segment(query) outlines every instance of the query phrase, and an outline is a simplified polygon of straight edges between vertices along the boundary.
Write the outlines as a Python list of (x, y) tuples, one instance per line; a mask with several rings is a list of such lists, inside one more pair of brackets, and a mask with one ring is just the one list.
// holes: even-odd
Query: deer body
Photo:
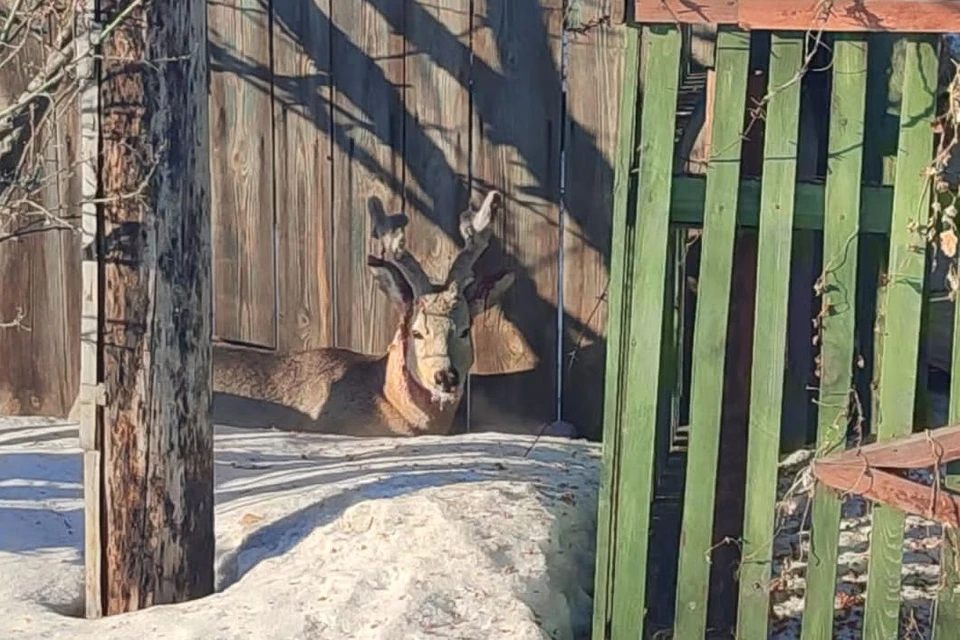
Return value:
[[(470, 329), (473, 317), (492, 306), (513, 281), (512, 274), (503, 274), (492, 280), (475, 281), (471, 267), (489, 244), (491, 211), (500, 201), (500, 194), (492, 191), (477, 212), (466, 212), (461, 218), (461, 232), (466, 242), (443, 284), (432, 284), (404, 245), (403, 228), (384, 232), (382, 222), (374, 224), (374, 237), (382, 242), (381, 256), (368, 256), (368, 264), (378, 285), (401, 310), (400, 325), (385, 355), (371, 355), (338, 348), (325, 348), (288, 354), (215, 346), (213, 356), (213, 421), (234, 426), (275, 427), (281, 429), (358, 436), (405, 436), (449, 434), (474, 357)], [(371, 215), (379, 215), (379, 207), (372, 205)]]

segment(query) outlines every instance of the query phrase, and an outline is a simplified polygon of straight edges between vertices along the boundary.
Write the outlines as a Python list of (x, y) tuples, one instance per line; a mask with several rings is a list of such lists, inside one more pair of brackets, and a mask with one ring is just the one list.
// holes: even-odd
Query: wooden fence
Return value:
[[(507, 212), (498, 222), (497, 241), (478, 268), (509, 267), (517, 272), (517, 282), (502, 308), (479, 319), (475, 332), (478, 360), (471, 386), (475, 423), (554, 420), (561, 395), (563, 416), (588, 431), (597, 425), (602, 391), (606, 287), (618, 88), (622, 65), (624, 2), (605, 0), (209, 0), (209, 23), (215, 339), (284, 352), (333, 345), (374, 353), (385, 348), (395, 329), (396, 317), (366, 271), (369, 197), (379, 197), (390, 213), (404, 212), (410, 219), (409, 244), (430, 274), (440, 274), (456, 247), (458, 214), (492, 187), (507, 195)], [(77, 391), (79, 306), (78, 244), (67, 231), (0, 244), (0, 319), (23, 305), (31, 331), (0, 332), (0, 413), (64, 414), (71, 408)]]
[[(639, 638), (671, 627), (675, 638), (729, 637), (764, 638), (768, 634), (779, 460), (785, 428), (796, 420), (785, 395), (791, 355), (787, 335), (799, 312), (792, 303), (798, 273), (793, 256), (823, 254), (811, 283), (817, 293), (813, 313), (798, 316), (806, 327), (813, 386), (809, 403), (819, 456), (849, 446), (858, 428), (883, 442), (912, 432), (920, 385), (925, 292), (935, 285), (928, 269), (937, 239), (925, 234), (950, 228), (935, 212), (946, 209), (950, 192), (931, 208), (935, 110), (945, 88), (938, 62), (939, 38), (925, 33), (875, 34), (833, 14), (819, 28), (770, 21), (773, 31), (745, 30), (738, 25), (769, 22), (781, 3), (739, 2), (702, 2), (704, 12), (732, 9), (733, 15), (690, 15), (688, 3), (637, 4), (639, 27), (628, 30), (616, 167), (603, 454), (593, 638)], [(673, 151), (686, 64), (683, 46), (690, 29), (675, 22), (721, 22), (707, 76), (705, 180), (676, 176)], [(882, 504), (874, 507), (863, 637), (899, 637), (904, 512)], [(833, 633), (841, 496), (818, 485), (813, 501), (811, 554), (807, 570), (802, 638), (830, 638)], [(669, 290), (676, 246), (671, 231), (679, 225), (697, 229), (696, 308), (685, 315), (691, 326), (690, 365), (678, 362), (676, 313)], [(826, 77), (824, 143), (814, 175), (800, 183), (806, 97)], [(677, 410), (676, 369), (690, 368), (685, 460), (671, 462), (674, 432), (667, 428)], [(957, 615), (956, 566), (944, 561), (937, 638), (953, 637)], [(664, 475), (682, 476), (672, 507), (664, 508)], [(942, 28), (960, 22), (959, 9), (935, 2)], [(960, 421), (960, 375), (952, 379), (950, 422)], [(944, 558), (953, 557), (953, 536), (944, 537)], [(655, 16), (667, 4), (675, 10)]]

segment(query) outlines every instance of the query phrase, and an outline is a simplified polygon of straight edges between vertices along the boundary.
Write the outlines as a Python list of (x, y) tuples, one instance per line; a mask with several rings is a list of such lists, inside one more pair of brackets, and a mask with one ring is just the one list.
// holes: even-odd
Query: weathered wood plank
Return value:
[(287, 352), (334, 346), (334, 314), (333, 231), (334, 227), (331, 117), (332, 99), (330, 45), (330, 0), (294, 0), (271, 3), (273, 14), (273, 74), (274, 151), (277, 213), (278, 311), (278, 350)]
[(102, 341), (100, 279), (101, 273), (98, 240), (98, 208), (97, 203), (100, 166), (100, 138), (98, 68), (91, 46), (92, 25), (96, 16), (94, 0), (84, 0), (75, 22), (76, 35), (75, 50), (79, 62), (77, 72), (80, 127), (78, 158), (78, 172), (81, 182), (82, 302), (80, 327), (80, 387), (72, 418), (79, 421), (79, 442), (83, 452), (84, 540), (84, 605), (86, 618), (99, 618), (102, 614), (103, 554), (102, 523), (102, 467), (103, 449), (100, 347)]
[[(207, 56), (189, 54), (204, 51), (207, 39), (207, 6), (203, 0), (182, 1), (160, 0), (130, 8), (125, 0), (101, 1), (101, 14), (108, 24), (122, 11), (130, 12), (104, 44), (100, 90), (102, 155), (103, 305), (105, 335), (101, 346), (105, 387), (102, 510), (104, 541), (104, 614), (110, 614), (209, 595), (214, 585), (213, 478), (213, 431), (210, 419), (211, 383), (211, 215)], [(155, 65), (154, 59), (180, 60), (178, 64)], [(140, 188), (140, 198), (123, 197)]]
[[(57, 90), (56, 98), (68, 98), (52, 106), (43, 100), (33, 101), (30, 124), (23, 124), (21, 141), (0, 153), (0, 173), (19, 175), (10, 186), (4, 185), (5, 206), (0, 218), (0, 323), (12, 323), (22, 315), (22, 327), (0, 327), (0, 415), (28, 415), (67, 416), (78, 394), (79, 346), (76, 334), (80, 319), (79, 237), (72, 225), (79, 224), (78, 202), (80, 198), (79, 178), (74, 170), (77, 150), (78, 113), (74, 102)], [(0, 107), (7, 107), (25, 91), (35, 72), (45, 66), (47, 45), (23, 33), (9, 42), (6, 64), (0, 71)], [(31, 202), (10, 216), (10, 204), (21, 198)], [(26, 177), (42, 181), (26, 188)], [(58, 19), (51, 15), (51, 25)]]
[(681, 34), (677, 26), (644, 27), (646, 60), (643, 80), (644, 94), (638, 149), (642, 160), (639, 167), (636, 210), (626, 229), (633, 243), (627, 290), (631, 298), (626, 350), (626, 379), (618, 411), (622, 412), (617, 495), (619, 512), (616, 523), (612, 605), (612, 637), (642, 637), (645, 617), (645, 568), (647, 564), (653, 482), (653, 464), (657, 426), (664, 294), (668, 238), (673, 139), (679, 77)]
[(458, 229), (460, 213), (468, 206), (468, 188), (470, 120), (470, 0), (442, 0), (425, 4), (416, 0), (403, 0), (406, 6), (405, 32), (407, 43), (405, 82), (405, 103), (410, 116), (404, 139), (407, 199), (405, 210), (410, 219), (407, 244), (433, 281), (442, 282), (462, 242)]
[(833, 455), (829, 460), (823, 462), (860, 466), (864, 464), (874, 467), (903, 470), (925, 468), (960, 457), (960, 426), (942, 427), (933, 432), (924, 431), (908, 437), (899, 438), (894, 442), (877, 442)]
[(635, 132), (639, 93), (640, 29), (625, 27), (624, 60), (620, 84), (620, 101), (612, 192), (610, 254), (610, 287), (608, 295), (608, 319), (606, 327), (607, 351), (605, 361), (602, 464), (598, 503), (598, 524), (592, 638), (604, 638), (609, 623), (615, 546), (613, 534), (616, 530), (622, 422), (620, 409), (625, 382), (626, 366), (623, 356), (626, 351), (630, 312), (630, 296), (625, 294), (629, 285), (627, 264), (633, 240), (628, 238), (629, 198), (631, 175), (635, 159)]
[(502, 413), (511, 419), (541, 423), (557, 417), (557, 319), (560, 237), (559, 225), (561, 110), (561, 49), (563, 17), (563, 0), (547, 0), (538, 3), (473, 0), (471, 85), (473, 98), (472, 155), (472, 188), (477, 202), (490, 187), (502, 190), (507, 200), (503, 215), (494, 221), (495, 235), (488, 252), (477, 262), (476, 270), (512, 269), (517, 280), (500, 305), (475, 321), (476, 375), (532, 372), (522, 385), (504, 376), (500, 385), (493, 378), (484, 382), (485, 391)]
[[(861, 466), (837, 464), (823, 464), (815, 466), (814, 470), (817, 481), (837, 492), (858, 495), (876, 503), (874, 509), (882, 507), (927, 518), (953, 529), (960, 527), (960, 495), (952, 492), (939, 491), (932, 495), (930, 487), (925, 485), (879, 469), (866, 470)], [(881, 637), (897, 637), (895, 630), (893, 635)]]
[(736, 24), (747, 30), (801, 30), (822, 29), (826, 31), (855, 32), (949, 33), (960, 31), (960, 9), (955, 0), (833, 0), (829, 3), (806, 0), (685, 0), (634, 0), (634, 20), (643, 23), (719, 24)]
[(712, 125), (700, 264), (699, 295), (694, 331), (693, 360), (696, 364), (691, 380), (690, 439), (687, 456), (687, 472), (678, 574), (677, 604), (674, 637), (703, 637), (706, 629), (711, 548), (713, 543), (713, 528), (705, 525), (704, 518), (714, 510), (724, 386), (725, 355), (735, 236), (743, 119), (746, 97), (750, 39), (748, 33), (722, 27), (717, 38), (716, 87)]
[(720, 24), (735, 24), (738, 16), (738, 4), (736, 0), (662, 0), (634, 0), (635, 6), (633, 19), (637, 22), (644, 23)]
[(214, 283), (214, 336), (218, 339), (266, 347), (276, 345), (273, 124), (271, 117), (270, 79), (271, 73), (269, 10), (267, 0), (225, 0), (209, 3), (210, 44), (212, 63), (210, 88), (211, 114), (211, 168), (213, 216)]
[[(851, 393), (854, 358), (860, 201), (865, 121), (867, 73), (867, 37), (843, 34), (837, 37), (833, 45), (833, 91), (830, 114), (823, 265), (818, 285), (821, 301), (819, 324), (819, 401), (817, 454), (823, 456), (843, 447), (851, 416)], [(832, 636), (841, 510), (841, 500), (832, 492), (818, 489), (814, 496), (812, 511), (813, 533), (809, 555), (802, 630), (803, 640), (816, 640)]]
[(369, 2), (334, 2), (330, 4), (332, 81), (334, 86), (333, 115), (333, 135), (336, 142), (333, 155), (334, 283), (336, 306), (336, 345), (368, 353), (382, 353), (393, 338), (398, 317), (396, 310), (370, 277), (366, 264), (371, 225), (368, 209), (372, 198), (377, 198), (387, 214), (399, 213), (403, 207), (402, 189), (403, 181), (402, 157), (406, 122), (403, 100), (404, 66), (404, 36), (394, 25), (402, 23), (403, 2), (382, 3), (382, 9)]
[(84, 497), (84, 547), (83, 551), (84, 565), (84, 616), (89, 619), (99, 618), (103, 615), (102, 604), (103, 591), (102, 587), (103, 563), (103, 540), (100, 535), (103, 522), (101, 513), (102, 495), (102, 451), (83, 451), (82, 457)]
[(954, 0), (832, 0), (828, 3), (805, 0), (738, 0), (738, 24), (747, 29), (780, 30), (816, 30), (848, 32), (882, 32), (948, 33), (960, 30), (960, 5)]
[(799, 127), (800, 82), (792, 81), (802, 69), (804, 49), (803, 34), (772, 34), (768, 91), (773, 93), (767, 107), (757, 269), (757, 290), (749, 420), (747, 475), (737, 631), (739, 637), (764, 638), (767, 632), (779, 447), (784, 376), (791, 247), (792, 242)]
[[(885, 441), (910, 433), (912, 428), (925, 263), (924, 240), (912, 225), (924, 226), (929, 216), (929, 184), (924, 172), (932, 157), (933, 149), (932, 120), (934, 115), (938, 57), (933, 39), (922, 36), (906, 36), (907, 42), (900, 122), (900, 130), (887, 277), (880, 293), (880, 331), (884, 345), (879, 374), (879, 400), (875, 422), (878, 441)], [(898, 631), (901, 584), (901, 569), (905, 516), (902, 511), (879, 504), (873, 509), (872, 530), (863, 635), (869, 638), (896, 638)]]
[[(611, 88), (619, 86), (622, 77), (625, 40), (624, 28), (600, 23), (582, 32), (567, 24), (567, 95), (565, 119), (565, 176), (563, 242), (563, 298), (564, 328), (562, 356), (562, 418), (577, 427), (583, 435), (596, 438), (603, 423), (604, 362), (606, 351), (604, 335), (607, 322), (608, 275), (614, 184), (614, 157), (617, 145), (620, 98)], [(578, 16), (580, 24), (591, 24), (610, 14), (614, 5), (623, 4), (612, 0), (589, 0), (581, 3)]]

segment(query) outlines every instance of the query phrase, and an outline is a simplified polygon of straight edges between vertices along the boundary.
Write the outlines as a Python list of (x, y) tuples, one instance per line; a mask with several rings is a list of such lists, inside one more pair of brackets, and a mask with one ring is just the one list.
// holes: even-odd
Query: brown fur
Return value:
[[(476, 284), (470, 274), (474, 260), (485, 250), (489, 237), (489, 222), (493, 207), (499, 203), (499, 193), (489, 194), (480, 211), (463, 215), (461, 229), (468, 243), (454, 262), (445, 284), (430, 284), (415, 261), (404, 249), (402, 231), (395, 231), (383, 241), (390, 259), (371, 257), (368, 262), (378, 284), (402, 310), (400, 325), (386, 354), (375, 356), (338, 348), (327, 348), (283, 355), (243, 348), (215, 346), (213, 357), (213, 421), (224, 425), (265, 427), (356, 436), (408, 436), (449, 433), (475, 356), (470, 331), (472, 318), (492, 306), (514, 280), (509, 272)], [(454, 389), (440, 388), (444, 373), (452, 371), (459, 377)]]

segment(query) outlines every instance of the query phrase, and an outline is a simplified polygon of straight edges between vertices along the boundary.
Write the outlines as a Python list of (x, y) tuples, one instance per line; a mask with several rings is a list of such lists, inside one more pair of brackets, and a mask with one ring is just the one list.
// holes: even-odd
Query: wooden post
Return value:
[(211, 399), (211, 266), (206, 34), (206, 3), (202, 0), (101, 0), (100, 31), (92, 43), (101, 47), (98, 100), (100, 145), (97, 235), (99, 292), (88, 272), (85, 293), (96, 301), (96, 349), (84, 349), (84, 384), (100, 382), (85, 398), (101, 428), (86, 431), (92, 467), (86, 477), (89, 541), (99, 534), (99, 548), (87, 547), (88, 586), (88, 613), (111, 614), (197, 598), (212, 593), (214, 552)]
[(78, 64), (80, 134), (79, 169), (81, 184), (82, 248), (81, 267), (83, 284), (80, 333), (81, 360), (79, 393), (74, 408), (74, 417), (80, 421), (80, 445), (83, 451), (83, 472), (85, 511), (85, 606), (88, 619), (102, 616), (101, 586), (102, 568), (101, 524), (102, 418), (102, 369), (100, 355), (100, 310), (98, 209), (97, 205), (99, 165), (99, 92), (97, 82), (97, 64), (92, 49), (97, 32), (92, 0), (84, 0), (84, 11), (77, 14), (75, 48)]

